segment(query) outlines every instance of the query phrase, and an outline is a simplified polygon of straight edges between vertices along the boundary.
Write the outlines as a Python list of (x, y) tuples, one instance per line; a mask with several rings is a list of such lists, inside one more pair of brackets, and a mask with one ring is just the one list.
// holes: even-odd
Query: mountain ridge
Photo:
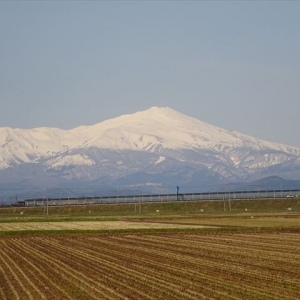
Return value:
[[(300, 178), (300, 148), (266, 141), (237, 132), (224, 129), (187, 116), (168, 107), (153, 107), (147, 110), (118, 117), (88, 126), (79, 126), (69, 130), (45, 127), (30, 129), (14, 129), (6, 127), (0, 129), (0, 182), (9, 179), (17, 184), (24, 181), (32, 183), (40, 182), (42, 177), (45, 183), (58, 181), (67, 182), (75, 181), (82, 182), (94, 181), (101, 185), (107, 182), (117, 185), (124, 181), (128, 185), (135, 185), (137, 180), (140, 184), (152, 184), (169, 185), (176, 180), (187, 185), (191, 184), (200, 186), (209, 182), (217, 184), (239, 181), (251, 181), (270, 176), (280, 176), (290, 180)], [(17, 166), (22, 166), (22, 172), (18, 175)], [(140, 178), (134, 174), (144, 174)]]
[[(282, 144), (278, 144), (254, 138), (236, 131), (231, 131), (214, 126), (191, 117), (186, 116), (170, 108), (163, 108), (153, 107), (145, 111), (121, 116), (92, 125), (88, 126), (81, 126), (68, 130), (53, 128), (43, 127), (31, 129), (22, 129), (0, 128), (0, 134), (1, 138), (0, 143), (2, 147), (0, 154), (2, 158), (2, 164), (0, 160), (0, 168), (6, 167), (3, 163), (3, 157), (7, 162), (7, 157), (16, 158), (16, 162), (20, 161), (31, 162), (31, 155), (39, 159), (40, 157), (49, 156), (80, 147), (90, 147), (95, 146), (100, 148), (119, 149), (142, 150), (149, 151), (153, 148), (161, 146), (170, 149), (212, 149), (218, 151), (226, 151), (226, 148), (249, 147), (258, 149), (269, 148), (298, 155), (300, 154), (300, 149)], [(3, 142), (3, 130), (6, 129), (6, 140)], [(18, 152), (17, 148), (22, 148), (25, 153)], [(5, 153), (3, 149), (10, 149), (9, 153)], [(10, 148), (8, 144), (12, 144)]]

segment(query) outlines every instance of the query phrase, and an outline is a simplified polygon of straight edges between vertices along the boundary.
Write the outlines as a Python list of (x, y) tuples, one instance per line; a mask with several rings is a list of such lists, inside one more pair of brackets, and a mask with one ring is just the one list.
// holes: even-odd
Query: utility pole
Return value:
[(139, 213), (141, 214), (142, 213), (141, 202), (141, 194), (139, 194)]
[(48, 206), (48, 190), (47, 193), (47, 200), (46, 198), (47, 204), (47, 217), (49, 213)]
[(141, 215), (142, 211), (141, 201), (140, 199), (139, 208), (139, 212)]
[(179, 186), (177, 186), (177, 200), (178, 202), (178, 198)]

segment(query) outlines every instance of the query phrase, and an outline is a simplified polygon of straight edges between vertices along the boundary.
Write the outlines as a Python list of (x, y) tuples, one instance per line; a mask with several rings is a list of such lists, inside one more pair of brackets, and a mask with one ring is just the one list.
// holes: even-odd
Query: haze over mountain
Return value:
[(82, 126), (69, 130), (54, 128), (14, 129), (10, 128), (0, 128), (0, 180), (2, 188), (31, 188), (74, 186), (100, 190), (108, 187), (116, 189), (123, 188), (135, 189), (145, 187), (154, 192), (160, 190), (165, 191), (174, 190), (174, 186), (179, 185), (188, 191), (193, 190), (201, 191), (205, 188), (237, 181), (251, 181), (270, 176), (278, 176), (292, 180), (300, 178), (300, 148), (268, 142), (241, 133), (220, 128), (182, 114), (170, 108), (153, 107), (148, 110), (122, 116), (89, 126)]

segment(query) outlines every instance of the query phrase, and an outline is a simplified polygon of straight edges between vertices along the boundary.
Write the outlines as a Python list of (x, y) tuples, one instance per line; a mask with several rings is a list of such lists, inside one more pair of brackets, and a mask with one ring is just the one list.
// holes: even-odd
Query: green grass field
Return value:
[[(193, 228), (204, 226), (233, 229), (237, 227), (246, 228), (277, 228), (300, 227), (300, 199), (296, 198), (289, 199), (285, 198), (283, 199), (233, 200), (229, 201), (201, 201), (158, 203), (126, 204), (112, 204), (108, 205), (104, 204), (91, 205), (63, 206), (48, 207), (48, 216), (46, 207), (12, 207), (0, 209), (0, 233), (4, 231), (10, 223), (14, 224), (31, 223), (27, 225), (20, 225), (14, 227), (16, 231), (37, 230), (47, 230), (52, 231), (56, 228), (60, 230), (79, 230), (80, 232), (84, 230), (127, 230), (131, 229), (136, 231), (138, 228), (135, 223), (141, 223), (141, 230), (157, 228), (157, 229), (175, 227), (181, 228), (189, 226)], [(32, 224), (45, 223), (44, 225), (33, 225)], [(146, 222), (149, 227), (144, 228)], [(87, 222), (91, 223), (84, 227), (83, 224), (89, 224)], [(98, 225), (92, 226), (92, 222)], [(120, 227), (116, 226), (119, 221)], [(13, 231), (10, 226), (10, 232)], [(160, 223), (160, 227), (156, 225)]]
[[(173, 215), (196, 214), (218, 214), (231, 213), (231, 214), (247, 212), (257, 213), (296, 212), (300, 212), (300, 198), (284, 198), (280, 199), (259, 199), (251, 200), (211, 201), (190, 201), (168, 202), (142, 203), (141, 206), (138, 204), (105, 204), (85, 205), (63, 206), (48, 206), (49, 215), (59, 217), (68, 216), (66, 217), (97, 216), (132, 216), (141, 214), (144, 215), (156, 215), (158, 210), (160, 215)], [(0, 218), (20, 216), (23, 213), (22, 217), (44, 217), (46, 212), (45, 207), (9, 207), (7, 208), (0, 208)]]

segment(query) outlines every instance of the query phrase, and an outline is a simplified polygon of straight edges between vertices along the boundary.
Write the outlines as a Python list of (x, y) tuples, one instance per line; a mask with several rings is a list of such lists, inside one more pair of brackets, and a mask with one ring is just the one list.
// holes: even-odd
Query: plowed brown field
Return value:
[(296, 299), (300, 299), (300, 233), (279, 233), (231, 234), (227, 233), (211, 234), (113, 234), (91, 234), (23, 236), (0, 236), (0, 299), (83, 299), (198, 299)]

